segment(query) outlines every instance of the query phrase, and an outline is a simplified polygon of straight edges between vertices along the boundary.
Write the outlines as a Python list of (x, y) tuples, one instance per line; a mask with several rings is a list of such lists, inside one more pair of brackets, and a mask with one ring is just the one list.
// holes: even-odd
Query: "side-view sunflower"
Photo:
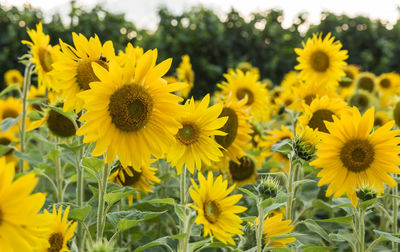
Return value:
[(49, 247), (46, 237), (50, 231), (49, 228), (50, 223), (47, 217), (43, 214), (38, 214), (45, 202), (45, 194), (41, 193), (31, 194), (39, 180), (32, 173), (24, 175), (13, 181), (15, 173), (14, 163), (6, 163), (5, 157), (1, 157), (0, 160), (0, 247), (0, 251), (15, 252), (25, 251), (30, 252), (39, 251)]
[(276, 161), (280, 163), (283, 163), (283, 169), (285, 172), (289, 172), (289, 160), (287, 156), (282, 153), (278, 152), (272, 152), (271, 150), (272, 146), (280, 141), (282, 141), (286, 139), (293, 139), (293, 134), (291, 130), (282, 125), (280, 129), (276, 129), (271, 131), (266, 131), (266, 135), (267, 134), (264, 138), (265, 140), (264, 144), (264, 148), (266, 148), (266, 152), (271, 156), (270, 160)]
[(171, 166), (175, 166), (179, 175), (182, 168), (186, 164), (187, 169), (193, 174), (196, 167), (200, 172), (203, 163), (207, 166), (212, 166), (212, 161), (216, 162), (224, 155), (219, 148), (224, 148), (213, 139), (214, 136), (224, 136), (228, 134), (220, 130), (228, 120), (227, 116), (218, 118), (223, 110), (223, 106), (220, 104), (216, 104), (210, 107), (209, 108), (210, 96), (206, 95), (200, 103), (196, 104), (193, 98), (187, 100), (183, 108), (184, 114), (178, 119), (182, 126), (175, 136), (176, 138), (176, 143), (171, 145), (167, 153), (167, 161), (171, 162)]
[(241, 226), (242, 221), (237, 214), (244, 212), (248, 208), (236, 205), (237, 202), (241, 199), (242, 195), (239, 194), (228, 196), (233, 190), (235, 186), (228, 187), (227, 181), (223, 179), (221, 175), (214, 179), (212, 172), (208, 173), (207, 180), (199, 171), (198, 175), (199, 185), (192, 179), (192, 186), (189, 190), (190, 195), (194, 203), (190, 206), (197, 211), (196, 224), (203, 225), (204, 231), (204, 237), (209, 236), (212, 242), (214, 237), (225, 244), (228, 243), (234, 245), (236, 245), (232, 237), (236, 235), (243, 234), (241, 230), (242, 224)]
[(346, 193), (351, 200), (353, 205), (357, 207), (358, 199), (356, 193), (357, 189), (361, 188), (363, 184), (373, 185), (378, 192), (383, 193), (384, 189), (383, 182), (392, 187), (397, 185), (396, 181), (391, 177), (389, 173), (400, 174), (400, 170), (398, 167), (400, 160), (398, 153), (400, 153), (400, 139), (396, 136), (400, 134), (400, 130), (392, 130), (395, 121), (391, 121), (371, 133), (374, 123), (374, 107), (368, 109), (362, 117), (357, 108), (353, 107), (350, 112), (343, 114), (341, 118), (334, 117), (334, 121), (325, 123), (328, 130), (329, 134), (321, 134), (322, 140), (317, 152), (317, 159), (309, 164), (323, 169), (316, 176), (321, 177), (318, 186), (329, 184), (326, 194), (327, 198), (332, 195), (335, 199)]
[(318, 136), (317, 130), (313, 130), (313, 129), (307, 126), (305, 127), (298, 127), (296, 130), (296, 135), (294, 143), (294, 149), (297, 155), (298, 156), (302, 159), (306, 161), (310, 161), (313, 158), (318, 146), (320, 142), (320, 138)]
[(77, 222), (68, 221), (68, 217), (70, 206), (66, 207), (64, 213), (62, 212), (63, 208), (61, 205), (58, 210), (58, 212), (55, 205), (53, 205), (53, 209), (51, 214), (44, 210), (44, 214), (51, 220), (51, 232), (48, 237), (48, 241), (51, 247), (41, 250), (44, 252), (69, 252), (70, 250), (67, 245), (68, 241), (72, 239), (77, 226)]
[(344, 67), (345, 77), (349, 79), (347, 80), (343, 80), (339, 81), (338, 90), (339, 93), (341, 97), (346, 98), (352, 93), (353, 93), (355, 86), (355, 81), (359, 74), (359, 69), (357, 66), (353, 65), (348, 65)]
[(385, 73), (380, 75), (377, 79), (377, 85), (379, 90), (382, 94), (395, 96), (396, 90), (397, 92), (400, 84), (400, 78), (398, 74), (393, 72), (391, 73)]
[(4, 80), (7, 85), (9, 85), (18, 84), (18, 85), (21, 89), (23, 85), (24, 78), (20, 72), (20, 71), (16, 69), (12, 69), (7, 71), (6, 72), (4, 76)]
[(355, 81), (357, 90), (358, 89), (361, 89), (366, 91), (372, 94), (376, 89), (377, 84), (376, 81), (376, 77), (373, 73), (367, 72), (361, 72), (358, 76)]
[(217, 85), (221, 89), (222, 93), (225, 98), (231, 97), (234, 101), (239, 101), (247, 97), (247, 101), (244, 107), (250, 107), (250, 113), (256, 117), (261, 118), (265, 117), (265, 114), (269, 114), (267, 109), (269, 102), (268, 94), (268, 90), (265, 88), (265, 84), (260, 83), (258, 80), (258, 76), (249, 72), (244, 73), (240, 70), (238, 70), (229, 74), (224, 74), (224, 76), (227, 81)]
[(53, 69), (53, 65), (58, 59), (60, 47), (57, 45), (52, 47), (49, 43), (50, 39), (49, 35), (45, 35), (43, 32), (43, 27), (41, 22), (36, 25), (36, 30), (27, 28), (27, 32), (32, 41), (33, 42), (24, 40), (21, 42), (28, 45), (31, 48), (30, 53), (32, 56), (31, 61), (35, 64), (35, 68), (38, 74), (38, 80), (39, 86), (44, 85), (52, 89), (54, 81), (54, 77), (50, 73)]
[(115, 57), (114, 47), (111, 41), (107, 41), (102, 45), (97, 35), (88, 39), (81, 34), (72, 33), (73, 41), (75, 48), (67, 44), (60, 40), (60, 43), (62, 51), (59, 55), (59, 60), (53, 64), (54, 69), (51, 74), (57, 78), (54, 87), (57, 90), (61, 90), (65, 99), (64, 106), (64, 111), (71, 111), (74, 109), (79, 113), (83, 107), (83, 100), (76, 95), (79, 93), (90, 88), (90, 83), (99, 81), (92, 68), (92, 62), (96, 63), (104, 69), (108, 70), (108, 64), (109, 60)]
[(317, 98), (312, 101), (310, 105), (304, 105), (304, 114), (298, 118), (299, 124), (303, 127), (307, 126), (315, 130), (316, 128), (320, 132), (328, 132), (325, 125), (325, 121), (333, 122), (333, 116), (339, 116), (348, 109), (347, 105), (344, 101), (339, 98), (332, 99), (326, 96), (321, 98)]
[(122, 67), (115, 61), (111, 60), (108, 66), (109, 71), (97, 63), (92, 64), (94, 72), (100, 81), (90, 83), (91, 89), (81, 92), (79, 96), (85, 101), (86, 113), (79, 118), (86, 122), (77, 130), (77, 135), (85, 135), (84, 142), (96, 142), (96, 146), (92, 153), (95, 157), (106, 153), (106, 163), (112, 163), (117, 156), (124, 167), (132, 166), (136, 169), (140, 169), (143, 160), (149, 160), (151, 155), (158, 157), (162, 156), (175, 141), (175, 137), (181, 125), (175, 118), (181, 114), (182, 106), (178, 104), (182, 99), (171, 93), (186, 87), (183, 83), (168, 84), (161, 78), (169, 70), (172, 60), (168, 59), (155, 66), (158, 50), (148, 50), (137, 63), (134, 72)]
[[(146, 194), (153, 192), (151, 188), (155, 183), (159, 183), (162, 181), (156, 177), (156, 173), (157, 169), (152, 167), (144, 162), (140, 169), (141, 170), (134, 170), (132, 166), (124, 167), (118, 162), (113, 168), (112, 172), (109, 178), (109, 182), (117, 184), (121, 186), (128, 186), (134, 188), (138, 191), (136, 197), (140, 199), (140, 192)], [(129, 206), (133, 204), (133, 195), (128, 195)]]
[(194, 85), (194, 79), (195, 75), (191, 65), (189, 55), (184, 55), (183, 57), (182, 55), (182, 60), (177, 69), (176, 68), (177, 76), (178, 80), (187, 84), (186, 88), (179, 91), (179, 95), (183, 98), (187, 98), (190, 92)]
[(228, 168), (229, 172), (228, 174), (231, 181), (238, 186), (240, 186), (248, 184), (253, 184), (257, 182), (257, 165), (253, 158), (248, 155), (244, 155), (238, 159), (238, 162), (230, 161), (229, 162), (229, 166)]
[(329, 32), (323, 39), (321, 34), (313, 34), (313, 37), (308, 39), (306, 43), (302, 42), (303, 48), (295, 48), (296, 55), (299, 55), (296, 60), (300, 63), (295, 68), (296, 70), (300, 70), (300, 78), (307, 81), (330, 83), (339, 81), (345, 74), (343, 67), (347, 64), (345, 61), (348, 57), (347, 50), (341, 50), (342, 46), (339, 40), (334, 42), (335, 37), (331, 37)]
[(280, 247), (285, 248), (287, 244), (291, 243), (297, 240), (293, 237), (291, 238), (284, 238), (272, 241), (271, 240), (270, 242), (271, 238), (276, 237), (282, 235), (289, 234), (294, 229), (294, 225), (290, 225), (291, 221), (292, 220), (283, 220), (283, 217), (282, 212), (271, 217), (265, 219), (263, 223), (263, 232), (265, 239), (265, 244), (269, 247)]

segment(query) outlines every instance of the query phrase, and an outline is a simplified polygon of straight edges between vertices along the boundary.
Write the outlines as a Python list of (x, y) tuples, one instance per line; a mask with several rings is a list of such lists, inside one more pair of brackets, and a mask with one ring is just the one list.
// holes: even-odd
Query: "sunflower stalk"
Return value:
[[(20, 128), (20, 149), (21, 153), (25, 152), (26, 139), (25, 134), (26, 136), (26, 119), (27, 115), (28, 101), (27, 102), (31, 81), (31, 77), (33, 70), (35, 66), (30, 60), (25, 67), (24, 78), (22, 94), (22, 120)], [(25, 162), (21, 159), (19, 162), (19, 166), (21, 170), (21, 171), (25, 168), (23, 167), (24, 163)]]
[[(82, 148), (77, 152), (75, 154), (75, 161), (77, 177), (76, 193), (77, 201), (77, 205), (81, 208), (83, 207), (84, 197), (84, 170), (82, 166), (80, 164), (82, 157), (83, 152), (83, 148)], [(84, 245), (84, 231), (83, 227), (81, 223), (78, 223), (77, 234), (78, 246), (80, 250), (82, 250)], [(82, 144), (82, 137), (79, 137), (79, 144)]]
[(181, 172), (180, 177), (180, 199), (181, 205), (185, 205), (186, 203), (186, 177), (187, 169), (186, 164), (185, 164)]
[(264, 209), (261, 204), (262, 203), (262, 199), (261, 196), (257, 205), (258, 211), (258, 221), (256, 237), (257, 247), (257, 252), (261, 252), (262, 250), (263, 238), (262, 240), (263, 229), (264, 213)]
[(184, 221), (183, 227), (183, 231), (185, 235), (182, 241), (181, 242), (181, 246), (180, 244), (181, 250), (183, 252), (189, 252), (189, 248), (191, 232), (192, 226), (194, 222), (194, 218), (195, 214), (189, 207), (188, 209), (189, 213), (187, 213), (185, 223)]
[(60, 142), (60, 140), (57, 136), (56, 139), (56, 144), (55, 149), (57, 153), (56, 160), (56, 177), (57, 195), (57, 201), (59, 202), (63, 202), (63, 176), (64, 178), (63, 170), (61, 166), (61, 161), (60, 154), (61, 154), (59, 146)]
[(105, 222), (106, 217), (104, 197), (106, 193), (107, 187), (108, 178), (110, 170), (110, 165), (106, 164), (103, 169), (102, 173), (102, 177), (98, 187), (99, 189), (98, 207), (97, 218), (97, 229), (96, 240), (98, 241), (102, 241), (103, 237)]
[[(392, 232), (393, 234), (397, 234), (398, 230), (398, 224), (397, 226), (398, 218), (398, 199), (396, 198), (398, 195), (398, 185), (396, 184), (393, 189), (393, 194), (395, 197), (394, 196), (392, 200), (393, 208), (393, 213), (392, 228)], [(396, 242), (392, 242), (393, 251), (396, 252), (398, 252), (398, 243)], [(395, 174), (394, 176), (396, 176)], [(396, 180), (396, 177), (395, 178)]]
[(294, 184), (295, 180), (296, 170), (297, 166), (293, 160), (294, 156), (293, 150), (289, 155), (289, 172), (288, 177), (287, 192), (289, 193), (289, 197), (287, 200), (286, 220), (292, 220), (293, 222), (294, 217), (292, 213), (293, 213), (293, 208), (295, 189)]
[(358, 206), (356, 210), (355, 208), (357, 222), (356, 223), (356, 224), (358, 228), (358, 237), (359, 235), (358, 241), (359, 247), (358, 245), (359, 250), (357, 251), (361, 252), (365, 252), (365, 209), (363, 209), (359, 207)]

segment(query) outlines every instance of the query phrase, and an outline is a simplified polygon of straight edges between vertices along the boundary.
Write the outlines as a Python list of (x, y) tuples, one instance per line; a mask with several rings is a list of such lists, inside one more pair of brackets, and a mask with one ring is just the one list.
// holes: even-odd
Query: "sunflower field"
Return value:
[[(51, 252), (178, 251), (182, 252), (217, 251), (277, 252), (294, 251), (316, 252), (325, 251), (399, 251), (400, 111), (400, 75), (393, 69), (385, 71), (392, 63), (366, 61), (377, 69), (367, 71), (364, 64), (349, 64), (349, 56), (361, 61), (369, 57), (344, 49), (354, 46), (344, 44), (329, 32), (309, 32), (303, 39), (298, 32), (284, 31), (287, 43), (281, 54), (294, 58), (293, 64), (284, 56), (272, 66), (257, 67), (240, 56), (228, 62), (239, 62), (223, 71), (216, 62), (229, 59), (219, 58), (206, 69), (196, 71), (192, 64), (197, 61), (190, 50), (182, 55), (165, 55), (172, 50), (156, 40), (145, 43), (160, 45), (147, 49), (134, 41), (106, 39), (110, 35), (72, 31), (59, 37), (46, 33), (46, 25), (39, 20), (25, 31), (26, 39), (14, 42), (25, 51), (15, 59), (24, 73), (16, 69), (5, 69), (4, 84), (0, 96), (0, 252)], [(172, 22), (165, 16), (154, 36), (169, 39), (163, 26)], [(277, 70), (271, 78), (265, 78), (266, 73), (279, 68), (280, 61), (288, 70)], [(219, 71), (218, 82), (206, 85)], [(297, 46), (287, 47), (299, 38), (303, 41)]]

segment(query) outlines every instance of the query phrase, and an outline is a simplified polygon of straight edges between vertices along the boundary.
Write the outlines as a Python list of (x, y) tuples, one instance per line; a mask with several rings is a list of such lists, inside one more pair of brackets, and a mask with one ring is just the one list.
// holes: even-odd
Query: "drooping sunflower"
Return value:
[(192, 66), (190, 62), (190, 58), (189, 55), (184, 55), (183, 54), (181, 63), (180, 63), (178, 68), (176, 69), (177, 75), (178, 80), (187, 84), (187, 88), (180, 90), (178, 95), (182, 97), (183, 98), (187, 98), (190, 92), (194, 85), (194, 77), (195, 77), (193, 69), (192, 71)]
[(37, 251), (48, 247), (48, 243), (46, 237), (49, 232), (49, 219), (43, 214), (38, 214), (42, 207), (45, 201), (45, 194), (41, 193), (31, 194), (37, 183), (38, 179), (31, 173), (20, 177), (14, 181), (15, 169), (13, 163), (6, 163), (6, 158), (1, 156), (0, 161), (0, 247), (0, 251), (15, 252), (25, 251), (30, 252)]
[(91, 83), (91, 89), (81, 92), (79, 96), (85, 101), (86, 113), (80, 117), (80, 121), (87, 121), (77, 130), (77, 135), (85, 135), (84, 142), (96, 142), (96, 146), (92, 153), (95, 157), (101, 155), (107, 151), (106, 158), (106, 163), (112, 163), (117, 156), (124, 167), (132, 166), (136, 169), (140, 168), (143, 160), (149, 160), (151, 155), (159, 158), (168, 148), (175, 143), (175, 137), (181, 124), (175, 118), (181, 114), (182, 106), (177, 103), (183, 99), (171, 93), (185, 87), (185, 84), (178, 83), (174, 84), (168, 84), (161, 78), (168, 70), (171, 64), (171, 59), (166, 60), (156, 66), (157, 50), (148, 50), (137, 63), (134, 71), (121, 67), (117, 62), (111, 60), (108, 66), (109, 71), (97, 63), (92, 64), (94, 72), (100, 81)]
[(347, 50), (341, 50), (342, 46), (339, 40), (334, 42), (335, 37), (331, 37), (329, 32), (323, 39), (321, 34), (313, 34), (313, 37), (307, 40), (306, 44), (302, 43), (303, 49), (299, 48), (295, 48), (295, 51), (298, 56), (296, 60), (300, 63), (295, 68), (296, 70), (300, 70), (300, 78), (304, 80), (313, 82), (334, 83), (340, 80), (342, 76), (346, 76), (342, 68), (347, 64), (345, 61), (348, 57)]
[(51, 232), (48, 236), (48, 240), (50, 247), (42, 250), (42, 252), (69, 252), (70, 250), (67, 245), (68, 241), (72, 239), (77, 226), (77, 222), (68, 221), (68, 217), (70, 206), (66, 207), (64, 213), (62, 213), (63, 208), (61, 205), (58, 210), (58, 212), (55, 205), (53, 205), (53, 210), (51, 214), (44, 210), (45, 213), (51, 221)]
[(357, 78), (359, 74), (359, 69), (357, 66), (353, 65), (348, 65), (344, 67), (345, 77), (349, 79), (347, 80), (343, 80), (339, 81), (338, 90), (339, 94), (345, 99), (352, 93), (353, 93), (355, 86), (355, 81)]
[(16, 69), (12, 69), (7, 71), (6, 72), (4, 76), (5, 83), (8, 85), (18, 84), (21, 89), (23, 85), (24, 78), (20, 72), (20, 71)]
[(228, 196), (233, 190), (235, 186), (234, 185), (228, 188), (228, 184), (226, 180), (223, 180), (222, 175), (218, 176), (215, 181), (212, 172), (208, 173), (207, 180), (199, 171), (198, 175), (199, 185), (192, 179), (192, 183), (193, 187), (188, 190), (194, 203), (190, 206), (197, 211), (196, 224), (203, 225), (204, 231), (204, 237), (209, 235), (212, 242), (214, 237), (225, 244), (228, 243), (234, 245), (236, 245), (232, 237), (236, 235), (243, 234), (241, 230), (242, 224), (241, 226), (242, 221), (237, 214), (244, 212), (247, 208), (235, 204), (241, 199), (242, 195), (239, 194)]
[(395, 121), (391, 121), (371, 133), (374, 123), (374, 107), (368, 109), (362, 117), (357, 108), (353, 107), (350, 112), (342, 115), (341, 119), (334, 117), (334, 121), (325, 123), (328, 130), (329, 134), (321, 134), (322, 140), (317, 152), (318, 158), (309, 164), (323, 169), (317, 174), (320, 179), (318, 186), (329, 184), (326, 194), (329, 198), (332, 194), (335, 199), (346, 193), (351, 200), (353, 205), (357, 207), (358, 199), (356, 195), (356, 190), (362, 187), (363, 184), (373, 185), (381, 194), (384, 190), (383, 182), (393, 187), (398, 185), (396, 182), (388, 173), (400, 174), (400, 169), (397, 167), (400, 163), (400, 158), (398, 154), (400, 151), (400, 140), (397, 136), (400, 132), (400, 130), (392, 130)]
[(238, 159), (238, 161), (239, 162), (229, 161), (229, 168), (228, 166), (229, 173), (229, 177), (232, 182), (238, 186), (240, 186), (248, 184), (253, 184), (257, 182), (257, 165), (255, 161), (248, 155), (244, 155)]
[(280, 129), (276, 129), (271, 131), (267, 131), (266, 134), (265, 138), (264, 147), (266, 148), (266, 152), (271, 156), (271, 160), (276, 161), (280, 163), (283, 163), (283, 169), (285, 172), (289, 172), (289, 160), (287, 156), (282, 153), (278, 152), (272, 152), (271, 149), (273, 145), (277, 143), (286, 139), (293, 139), (293, 134), (291, 130), (282, 125)]
[(38, 74), (38, 80), (39, 86), (45, 85), (49, 88), (52, 88), (54, 83), (54, 76), (49, 73), (53, 70), (53, 64), (58, 60), (60, 48), (58, 45), (52, 47), (49, 43), (50, 39), (49, 35), (45, 35), (43, 32), (42, 22), (36, 25), (36, 30), (27, 28), (27, 32), (32, 41), (23, 40), (22, 43), (27, 45), (31, 48), (30, 53), (32, 56), (31, 61), (35, 64), (35, 68)]
[(59, 60), (53, 64), (54, 69), (51, 74), (57, 77), (55, 88), (57, 90), (61, 90), (65, 99), (64, 104), (64, 111), (72, 111), (74, 108), (77, 113), (80, 112), (83, 107), (83, 100), (76, 95), (83, 91), (90, 89), (90, 83), (99, 81), (99, 78), (95, 74), (92, 67), (92, 61), (106, 70), (108, 70), (108, 64), (109, 60), (115, 57), (114, 47), (111, 41), (107, 41), (102, 45), (97, 35), (88, 39), (81, 34), (72, 33), (73, 37), (73, 41), (75, 48), (67, 44), (60, 40), (60, 44), (62, 51), (59, 55)]
[(294, 225), (290, 225), (291, 221), (292, 220), (283, 220), (283, 217), (282, 212), (271, 217), (265, 219), (263, 223), (263, 232), (265, 239), (265, 243), (266, 243), (268, 247), (280, 247), (285, 248), (287, 244), (291, 243), (297, 240), (293, 237), (289, 238), (284, 238), (276, 240), (275, 240), (271, 242), (271, 238), (282, 235), (289, 234), (294, 229)]
[(308, 126), (313, 129), (318, 129), (319, 132), (328, 132), (324, 122), (328, 121), (333, 122), (333, 115), (340, 117), (342, 113), (346, 111), (348, 108), (347, 104), (339, 98), (332, 99), (326, 96), (321, 98), (317, 98), (312, 101), (310, 105), (304, 104), (304, 114), (298, 118), (299, 124), (304, 127)]
[[(109, 178), (109, 182), (112, 182), (121, 186), (128, 186), (134, 188), (138, 191), (136, 197), (140, 199), (140, 192), (147, 194), (154, 191), (150, 188), (156, 183), (161, 183), (160, 179), (156, 177), (156, 173), (157, 169), (152, 167), (144, 162), (140, 169), (141, 170), (135, 170), (132, 166), (124, 167), (118, 161), (115, 167), (113, 167), (113, 171)], [(133, 203), (133, 195), (128, 195), (129, 206)]]
[(304, 104), (310, 106), (311, 102), (316, 98), (320, 98), (324, 96), (326, 96), (330, 98), (337, 98), (338, 96), (336, 93), (335, 88), (331, 85), (326, 84), (328, 83), (316, 82), (301, 82), (300, 86), (296, 89), (295, 90), (295, 94), (292, 96), (297, 97), (297, 100), (295, 104), (297, 110), (299, 111), (303, 111), (304, 109)]
[(228, 120), (228, 116), (218, 118), (223, 110), (222, 104), (216, 104), (210, 107), (209, 108), (210, 96), (206, 95), (200, 103), (196, 104), (193, 98), (187, 100), (183, 108), (184, 114), (178, 119), (182, 126), (175, 136), (176, 138), (176, 143), (171, 145), (167, 153), (167, 161), (171, 162), (171, 166), (176, 166), (176, 168), (179, 175), (184, 164), (193, 175), (195, 167), (200, 171), (203, 163), (207, 166), (211, 166), (211, 161), (218, 161), (223, 155), (220, 149), (222, 146), (215, 141), (212, 137), (217, 136), (223, 136), (227, 134), (220, 130)]
[(383, 94), (391, 96), (395, 95), (395, 94), (399, 87), (400, 83), (400, 78), (398, 74), (393, 72), (391, 73), (385, 73), (380, 75), (377, 79), (377, 84), (379, 91)]
[(238, 70), (230, 74), (224, 74), (224, 76), (227, 81), (217, 85), (221, 90), (224, 97), (231, 97), (235, 101), (239, 101), (245, 98), (247, 99), (245, 106), (250, 108), (250, 113), (258, 118), (263, 118), (267, 114), (269, 114), (268, 109), (269, 100), (268, 95), (268, 91), (265, 87), (265, 84), (261, 84), (258, 80), (258, 76), (249, 72), (244, 73), (240, 70)]
[(377, 84), (376, 83), (376, 77), (373, 73), (367, 72), (363, 72), (359, 74), (355, 81), (357, 90), (358, 89), (361, 89), (366, 91), (372, 94), (376, 89)]

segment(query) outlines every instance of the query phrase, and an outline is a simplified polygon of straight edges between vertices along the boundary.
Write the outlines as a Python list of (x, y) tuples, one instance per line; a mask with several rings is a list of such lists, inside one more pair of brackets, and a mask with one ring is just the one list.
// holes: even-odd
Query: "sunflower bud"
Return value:
[(373, 199), (377, 197), (378, 193), (373, 187), (367, 186), (363, 186), (363, 187), (357, 190), (356, 193), (357, 197), (362, 201), (367, 201)]
[(309, 161), (313, 158), (316, 151), (316, 146), (320, 140), (317, 136), (316, 132), (315, 132), (310, 128), (306, 128), (301, 131), (300, 135), (296, 136), (295, 140), (294, 141), (294, 149), (297, 156), (306, 161)]
[(260, 194), (264, 199), (271, 198), (275, 198), (277, 195), (279, 183), (275, 178), (269, 176), (266, 178), (262, 178), (262, 179), (259, 184), (257, 189)]

